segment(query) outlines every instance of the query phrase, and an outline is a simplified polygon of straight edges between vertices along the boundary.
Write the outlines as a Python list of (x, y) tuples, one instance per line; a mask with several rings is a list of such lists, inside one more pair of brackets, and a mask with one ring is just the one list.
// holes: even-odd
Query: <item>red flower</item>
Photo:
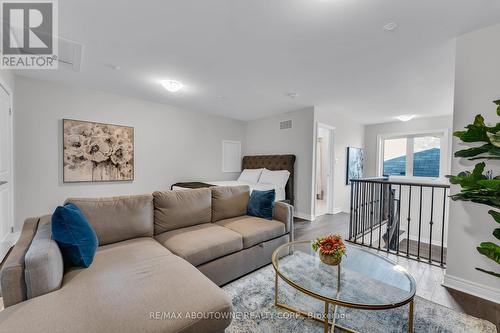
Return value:
[(334, 236), (329, 236), (325, 238), (318, 240), (318, 245), (320, 252), (326, 255), (330, 255), (341, 256), (345, 253), (345, 246), (340, 236), (336, 235)]

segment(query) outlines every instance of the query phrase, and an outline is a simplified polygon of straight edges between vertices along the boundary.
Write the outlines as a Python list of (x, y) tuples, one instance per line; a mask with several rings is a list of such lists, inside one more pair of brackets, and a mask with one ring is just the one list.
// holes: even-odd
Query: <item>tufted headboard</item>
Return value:
[(269, 170), (287, 170), (291, 173), (289, 179), (285, 188), (286, 196), (286, 201), (292, 205), (293, 205), (294, 201), (294, 166), (296, 158), (295, 155), (257, 155), (255, 156), (244, 156), (242, 162), (242, 169), (251, 169), (266, 168)]

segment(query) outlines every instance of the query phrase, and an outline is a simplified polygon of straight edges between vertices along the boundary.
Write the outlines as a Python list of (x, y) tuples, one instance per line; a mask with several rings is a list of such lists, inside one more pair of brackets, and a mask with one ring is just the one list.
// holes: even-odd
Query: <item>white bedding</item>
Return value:
[(253, 183), (242, 181), (210, 181), (206, 183), (212, 184), (218, 186), (230, 186), (247, 185), (250, 187), (250, 191), (257, 190), (269, 190), (274, 189), (276, 194), (275, 201), (280, 201), (285, 200), (286, 196), (285, 188), (279, 187), (275, 185), (271, 184)]
[[(257, 190), (268, 190), (275, 189), (276, 196), (275, 201), (280, 201), (285, 200), (286, 196), (285, 189), (271, 184), (253, 183), (242, 181), (208, 181), (205, 183), (211, 184), (217, 186), (232, 186), (247, 185), (250, 187), (250, 191)], [(175, 190), (180, 188), (174, 187)]]

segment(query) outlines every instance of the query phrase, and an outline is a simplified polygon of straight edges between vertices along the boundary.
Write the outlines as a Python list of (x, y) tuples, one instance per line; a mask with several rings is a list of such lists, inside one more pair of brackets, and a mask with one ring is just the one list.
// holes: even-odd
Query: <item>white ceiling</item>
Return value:
[[(388, 121), (401, 114), (417, 114), (425, 117), (452, 113), (454, 64), (454, 37), (500, 21), (500, 1), (495, 0), (176, 0), (125, 1), (121, 0), (59, 0), (59, 28), (61, 37), (82, 43), (84, 47), (82, 71), (78, 73), (61, 68), (57, 71), (19, 71), (24, 76), (80, 85), (175, 106), (189, 110), (206, 112), (243, 120), (249, 120), (313, 105), (344, 114), (363, 123), (376, 123)], [(173, 95), (162, 88), (158, 81), (168, 78), (177, 79), (187, 86), (182, 92)], [(394, 20), (400, 26), (395, 32), (385, 32), (381, 27)], [(300, 94), (294, 100), (285, 95), (292, 92)], [(110, 69), (106, 64), (120, 66), (120, 70)]]

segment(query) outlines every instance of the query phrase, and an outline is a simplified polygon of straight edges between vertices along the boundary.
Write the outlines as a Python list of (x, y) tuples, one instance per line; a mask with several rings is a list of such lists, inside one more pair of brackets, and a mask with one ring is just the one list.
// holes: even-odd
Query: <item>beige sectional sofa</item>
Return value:
[(249, 188), (244, 187), (215, 187), (210, 189), (158, 192), (149, 195), (92, 199), (67, 199), (78, 206), (96, 232), (100, 244), (90, 268), (63, 268), (61, 255), (57, 246), (50, 236), (50, 216), (28, 219), (23, 226), (21, 237), (7, 258), (0, 274), (0, 284), (6, 309), (0, 312), (0, 332), (222, 332), (231, 323), (232, 302), (218, 286), (226, 283), (269, 263), (276, 247), (292, 239), (292, 207), (283, 203), (276, 203), (273, 221), (246, 216), (246, 207), (249, 197)]

